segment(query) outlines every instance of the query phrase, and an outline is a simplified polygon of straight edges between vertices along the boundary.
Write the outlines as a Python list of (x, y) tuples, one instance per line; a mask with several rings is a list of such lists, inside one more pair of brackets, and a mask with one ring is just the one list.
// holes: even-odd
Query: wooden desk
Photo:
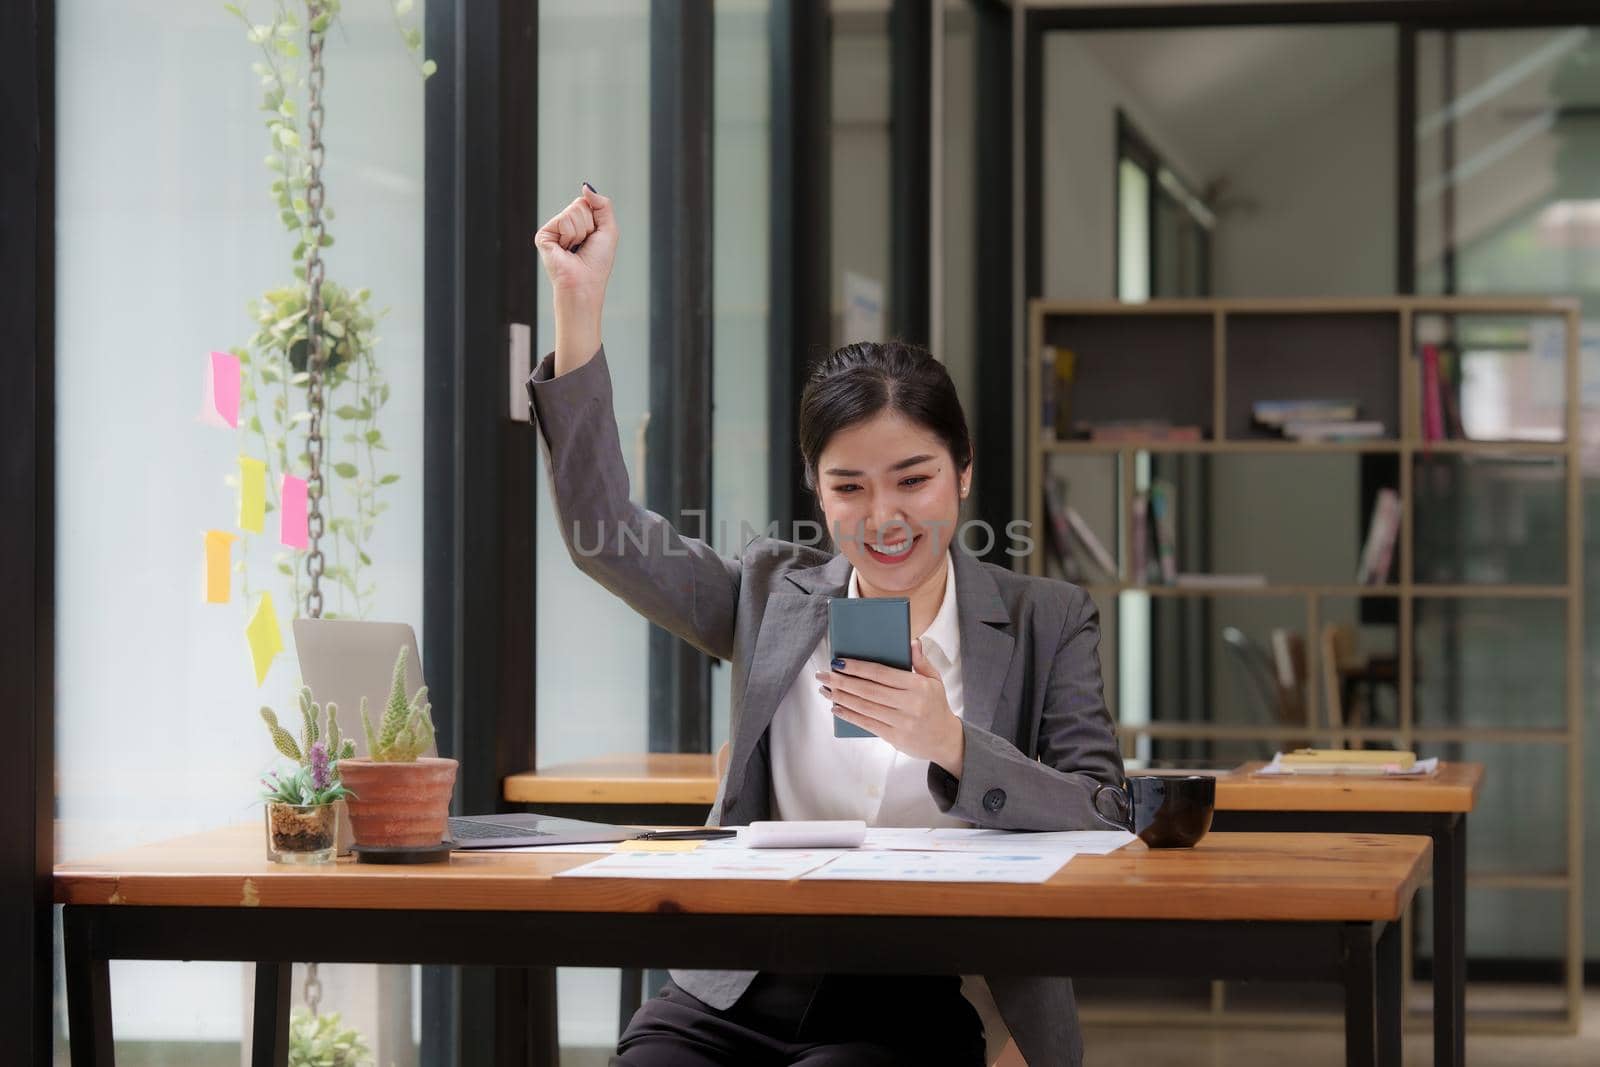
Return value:
[[(259, 828), (244, 826), (56, 867), (55, 900), (63, 905), (73, 1067), (112, 1063), (109, 959), (257, 960), (253, 1064), (284, 1063), (291, 960), (496, 965), (515, 990), (525, 967), (664, 965), (799, 972), (1051, 974), (1115, 977), (1193, 977), (1332, 981), (1344, 988), (1348, 1064), (1400, 1064), (1402, 1015), (1398, 922), (1423, 877), (1430, 848), (1423, 838), (1358, 835), (1212, 834), (1195, 850), (1150, 851), (1137, 843), (1109, 856), (1079, 856), (1042, 885), (565, 879), (551, 876), (593, 859), (592, 855), (458, 853), (448, 865), (285, 867), (266, 862)], [(553, 999), (533, 997), (534, 1018), (497, 1028), (497, 1063), (554, 1063)], [(553, 990), (545, 969), (532, 988)]]
[(635, 825), (702, 825), (715, 799), (718, 783), (712, 754), (635, 753), (604, 756), (511, 775), (504, 779), (503, 796), (507, 802), (528, 805), (548, 814)]
[[(1485, 772), (1481, 763), (1445, 763), (1432, 779), (1406, 780), (1261, 777), (1253, 773), (1265, 764), (1249, 762), (1231, 771), (1204, 771), (1218, 776), (1215, 831), (1330, 832), (1426, 835), (1433, 839), (1435, 1064), (1439, 1067), (1463, 1067), (1465, 1032), (1465, 821), (1475, 804)], [(541, 811), (606, 822), (700, 825), (706, 820), (718, 783), (711, 754), (609, 756), (507, 777), (505, 800), (533, 805)], [(621, 1009), (625, 1018), (639, 1005), (642, 985), (638, 974), (625, 974)]]
[(1433, 986), (1434, 1060), (1436, 1067), (1462, 1067), (1465, 1061), (1466, 818), (1475, 805), (1485, 770), (1477, 763), (1443, 763), (1433, 778), (1411, 779), (1262, 776), (1255, 774), (1264, 764), (1251, 762), (1217, 776), (1217, 809), (1212, 828), (1217, 831), (1374, 833), (1429, 836), (1433, 843)]

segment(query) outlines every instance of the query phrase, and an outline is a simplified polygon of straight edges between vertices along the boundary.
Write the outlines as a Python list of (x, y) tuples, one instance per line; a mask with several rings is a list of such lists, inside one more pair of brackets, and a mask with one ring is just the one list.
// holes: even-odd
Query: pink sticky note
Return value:
[(206, 364), (206, 379), (202, 421), (210, 425), (237, 428), (241, 388), (241, 371), (238, 357), (226, 352), (212, 351)]
[(280, 542), (286, 546), (303, 549), (308, 547), (308, 526), (307, 517), (308, 493), (306, 480), (286, 473), (282, 478), (280, 489)]

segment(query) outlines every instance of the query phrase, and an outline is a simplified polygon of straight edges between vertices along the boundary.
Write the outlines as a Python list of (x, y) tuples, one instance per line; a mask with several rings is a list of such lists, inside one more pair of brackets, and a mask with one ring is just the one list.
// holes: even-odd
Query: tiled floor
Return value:
[[(1179, 1065), (1186, 1067), (1336, 1067), (1343, 1064), (1343, 1033), (1333, 1028), (1290, 1030), (1139, 1026), (1092, 1024), (1085, 1028), (1088, 1067), (1146, 1067), (1150, 1064)], [(1468, 1030), (1468, 1067), (1596, 1067), (1600, 1062), (1600, 989), (1591, 989), (1585, 997), (1581, 1032), (1577, 1037), (1534, 1034), (1487, 1034)], [(1431, 1022), (1422, 1017), (1408, 1020), (1405, 1041), (1405, 1067), (1432, 1067)]]
[[(1295, 1029), (1171, 1027), (1089, 1024), (1086, 1029), (1087, 1067), (1340, 1067), (1344, 1062), (1342, 1032), (1332, 1026), (1312, 1029)], [(1595, 1067), (1600, 1064), (1600, 989), (1592, 989), (1585, 998), (1582, 1033), (1576, 1037), (1518, 1034), (1468, 1033), (1468, 1067)], [(1404, 1067), (1432, 1067), (1431, 1023), (1423, 1016), (1407, 1021)], [(609, 1059), (609, 1050), (563, 1049), (562, 1067), (603, 1067)], [(1517, 991), (1496, 991), (1495, 1003), (1516, 1002)], [(1426, 1002), (1428, 989), (1418, 986), (1412, 995)], [(1474, 986), (1474, 993), (1490, 991)]]

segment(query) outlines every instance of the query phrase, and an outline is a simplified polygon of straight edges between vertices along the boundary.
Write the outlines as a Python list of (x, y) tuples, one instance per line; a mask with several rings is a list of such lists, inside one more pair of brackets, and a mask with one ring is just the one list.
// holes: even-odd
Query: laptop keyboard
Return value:
[(455, 839), (489, 839), (493, 838), (554, 836), (551, 832), (513, 825), (450, 820), (450, 830)]

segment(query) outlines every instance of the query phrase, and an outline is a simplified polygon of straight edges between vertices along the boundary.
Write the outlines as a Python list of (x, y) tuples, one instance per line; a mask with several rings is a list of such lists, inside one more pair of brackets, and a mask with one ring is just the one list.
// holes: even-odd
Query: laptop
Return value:
[[(358, 756), (367, 754), (359, 710), (362, 697), (367, 697), (369, 714), (375, 723), (382, 714), (390, 688), (395, 661), (401, 647), (407, 648), (406, 687), (408, 697), (425, 683), (414, 628), (404, 623), (299, 618), (292, 624), (303, 683), (311, 687), (315, 701), (324, 705), (330, 700), (338, 704), (340, 725), (345, 735), (356, 742)], [(607, 843), (635, 838), (639, 830), (534, 814), (509, 813), (496, 815), (452, 817), (448, 824), (456, 849), (485, 849), (540, 845)], [(339, 832), (340, 854), (346, 852), (353, 836), (343, 813)], [(424, 755), (436, 755), (434, 745)]]
[(456, 850), (492, 849), (496, 848), (620, 842), (638, 837), (640, 832), (636, 829), (530, 813), (506, 813), (493, 815), (453, 817), (448, 820), (450, 833)]
[[(414, 628), (405, 623), (299, 618), (292, 622), (296, 653), (303, 683), (311, 688), (314, 700), (322, 706), (334, 701), (339, 708), (339, 724), (344, 735), (356, 743), (356, 756), (368, 755), (360, 715), (361, 699), (366, 697), (369, 716), (376, 727), (386, 706), (397, 656), (402, 646), (407, 650), (405, 686), (408, 699), (425, 683)], [(432, 745), (423, 755), (436, 755)]]

